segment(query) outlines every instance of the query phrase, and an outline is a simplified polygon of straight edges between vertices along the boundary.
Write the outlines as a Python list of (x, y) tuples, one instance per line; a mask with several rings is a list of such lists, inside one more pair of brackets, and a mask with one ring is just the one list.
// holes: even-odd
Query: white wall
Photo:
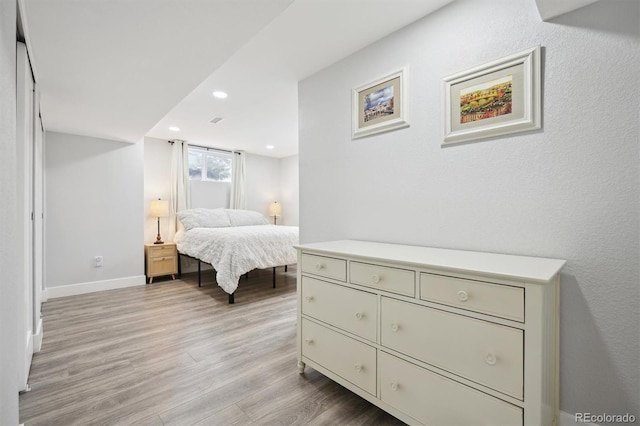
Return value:
[(18, 382), (17, 378), (18, 362), (18, 332), (16, 319), (22, 311), (21, 300), (21, 288), (18, 278), (19, 257), (12, 244), (23, 236), (18, 233), (17, 207), (16, 132), (16, 28), (17, 13), (15, 1), (0, 1), (0, 94), (0, 139), (0, 192), (2, 201), (0, 203), (0, 233), (3, 237), (0, 246), (0, 270), (2, 274), (0, 282), (0, 425), (18, 425)]
[[(635, 0), (599, 2), (548, 22), (541, 22), (533, 0), (460, 0), (299, 83), (300, 173), (300, 221), (302, 242), (347, 238), (559, 258), (568, 260), (561, 278), (561, 409), (566, 412), (627, 413), (640, 416), (639, 270), (639, 126), (638, 113), (640, 94), (639, 3)], [(442, 148), (441, 83), (443, 77), (539, 44), (543, 46), (543, 130), (486, 141)], [(358, 140), (351, 140), (351, 89), (405, 65), (409, 65), (409, 128)]]
[(230, 203), (231, 183), (227, 182), (194, 181), (193, 181), (190, 181), (190, 198), (192, 207), (208, 208), (213, 209), (213, 208), (228, 207)]
[[(150, 216), (150, 201), (159, 198), (166, 200), (170, 199), (171, 156), (171, 145), (165, 140), (144, 137), (144, 142), (144, 212), (144, 243), (152, 243), (156, 240), (158, 219)], [(161, 235), (165, 241), (168, 239), (168, 225), (169, 218), (160, 218)]]
[(277, 222), (286, 225), (297, 226), (299, 223), (299, 199), (298, 156), (296, 155), (280, 159), (280, 174), (279, 178), (280, 184), (280, 197), (279, 201), (282, 205), (282, 218)]
[[(247, 209), (257, 211), (268, 217), (269, 213), (269, 205), (274, 201), (280, 202), (280, 160), (276, 158), (268, 157), (252, 154), (246, 154), (245, 164), (246, 176), (246, 195)], [(273, 218), (269, 218), (271, 223), (273, 223)]]
[[(143, 210), (144, 202), (143, 183), (144, 163), (142, 142), (132, 144), (95, 138), (47, 131), (46, 140), (45, 171), (47, 175), (46, 188), (46, 264), (48, 293), (50, 297), (109, 288), (144, 284), (144, 254), (143, 243), (144, 233)], [(94, 267), (94, 256), (103, 256), (104, 267)]]

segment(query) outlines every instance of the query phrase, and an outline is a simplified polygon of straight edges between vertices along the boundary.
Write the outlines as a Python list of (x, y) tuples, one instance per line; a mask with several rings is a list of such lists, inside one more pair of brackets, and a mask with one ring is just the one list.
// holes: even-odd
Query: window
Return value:
[(188, 157), (189, 167), (189, 174), (190, 180), (196, 180), (220, 182), (231, 182), (232, 170), (232, 153), (225, 152), (192, 147), (189, 147)]

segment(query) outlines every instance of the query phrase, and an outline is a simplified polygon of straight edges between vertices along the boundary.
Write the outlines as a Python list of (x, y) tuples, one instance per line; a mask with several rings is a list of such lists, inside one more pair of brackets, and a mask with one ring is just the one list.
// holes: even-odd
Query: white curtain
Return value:
[(242, 152), (234, 152), (232, 160), (232, 183), (230, 201), (230, 208), (235, 209), (246, 209), (246, 205), (245, 182), (246, 178), (245, 167), (245, 154)]
[(190, 208), (189, 176), (188, 155), (188, 144), (184, 141), (174, 140), (172, 147), (171, 185), (170, 206), (169, 235), (171, 242), (179, 228), (179, 222), (175, 213)]

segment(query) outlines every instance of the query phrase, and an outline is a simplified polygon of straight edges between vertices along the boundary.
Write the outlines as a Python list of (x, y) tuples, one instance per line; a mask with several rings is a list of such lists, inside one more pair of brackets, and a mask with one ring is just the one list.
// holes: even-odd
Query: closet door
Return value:
[(33, 112), (33, 105), (34, 81), (25, 45), (17, 42), (17, 88), (16, 101), (17, 105), (16, 128), (16, 148), (18, 175), (17, 184), (18, 207), (17, 211), (19, 220), (18, 235), (16, 243), (16, 250), (19, 255), (19, 284), (23, 289), (23, 300), (17, 320), (19, 337), (18, 348), (19, 353), (18, 384), (19, 390), (27, 390), (27, 383), (33, 352), (34, 316), (33, 261), (33, 131), (34, 127)]

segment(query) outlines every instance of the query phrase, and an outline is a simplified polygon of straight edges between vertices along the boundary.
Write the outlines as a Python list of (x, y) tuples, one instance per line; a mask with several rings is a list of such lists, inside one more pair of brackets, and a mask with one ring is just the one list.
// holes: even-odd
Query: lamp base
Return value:
[(164, 244), (164, 243), (161, 238), (160, 234), (157, 234), (157, 237), (155, 242), (153, 243), (156, 244)]

